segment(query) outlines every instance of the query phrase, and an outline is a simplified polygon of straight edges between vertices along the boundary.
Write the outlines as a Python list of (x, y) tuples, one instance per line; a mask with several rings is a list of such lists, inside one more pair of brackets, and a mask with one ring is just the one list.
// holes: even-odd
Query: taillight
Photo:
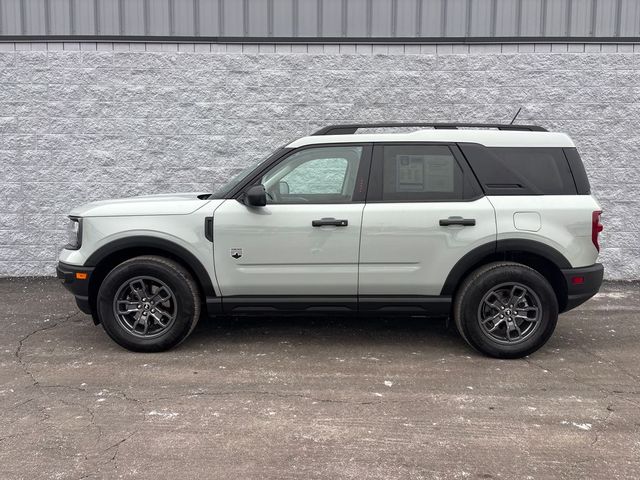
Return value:
[(603, 226), (600, 222), (602, 211), (592, 211), (592, 241), (597, 250), (600, 251), (599, 238), (599, 233), (603, 231)]

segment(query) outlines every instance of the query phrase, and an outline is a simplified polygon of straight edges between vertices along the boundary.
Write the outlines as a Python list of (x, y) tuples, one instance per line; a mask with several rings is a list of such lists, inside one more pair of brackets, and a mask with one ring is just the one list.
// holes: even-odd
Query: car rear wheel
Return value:
[(191, 275), (179, 264), (167, 258), (156, 256), (142, 256), (128, 260), (117, 266), (106, 276), (98, 292), (97, 304), (104, 329), (111, 338), (123, 347), (133, 351), (154, 352), (167, 350), (179, 344), (191, 333), (200, 316), (200, 297), (197, 286)]
[(524, 265), (512, 262), (495, 262), (481, 267), (469, 275), (463, 282), (455, 299), (453, 314), (457, 329), (467, 343), (484, 354), (499, 358), (520, 358), (536, 351), (546, 343), (555, 329), (558, 316), (558, 304), (556, 296), (549, 282), (537, 271)]

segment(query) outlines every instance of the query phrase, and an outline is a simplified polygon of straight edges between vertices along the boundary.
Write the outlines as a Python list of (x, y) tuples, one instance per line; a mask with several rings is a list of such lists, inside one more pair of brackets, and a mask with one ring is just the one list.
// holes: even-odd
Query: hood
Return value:
[(70, 216), (89, 217), (122, 216), (176, 215), (190, 214), (208, 203), (206, 192), (195, 192), (193, 193), (182, 193), (149, 195), (92, 202), (75, 208), (70, 212)]

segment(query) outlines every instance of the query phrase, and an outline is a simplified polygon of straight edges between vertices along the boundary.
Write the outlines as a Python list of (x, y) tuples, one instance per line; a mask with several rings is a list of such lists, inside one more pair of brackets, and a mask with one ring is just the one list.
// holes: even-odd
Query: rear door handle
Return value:
[(463, 226), (476, 226), (476, 219), (467, 219), (460, 217), (453, 216), (446, 219), (439, 219), (439, 225), (442, 226), (460, 225)]
[(329, 226), (344, 227), (348, 226), (348, 220), (344, 219), (336, 219), (332, 217), (330, 218), (324, 218), (317, 220), (312, 220), (312, 226), (315, 227)]

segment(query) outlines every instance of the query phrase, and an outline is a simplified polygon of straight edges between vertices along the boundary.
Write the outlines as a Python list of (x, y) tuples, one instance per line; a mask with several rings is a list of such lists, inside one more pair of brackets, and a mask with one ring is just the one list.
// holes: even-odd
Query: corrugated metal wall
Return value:
[(267, 38), (271, 37), (344, 38), (413, 38), (568, 37), (627, 38), (640, 36), (640, 0), (0, 0), (0, 36), (39, 36), (210, 37)]

